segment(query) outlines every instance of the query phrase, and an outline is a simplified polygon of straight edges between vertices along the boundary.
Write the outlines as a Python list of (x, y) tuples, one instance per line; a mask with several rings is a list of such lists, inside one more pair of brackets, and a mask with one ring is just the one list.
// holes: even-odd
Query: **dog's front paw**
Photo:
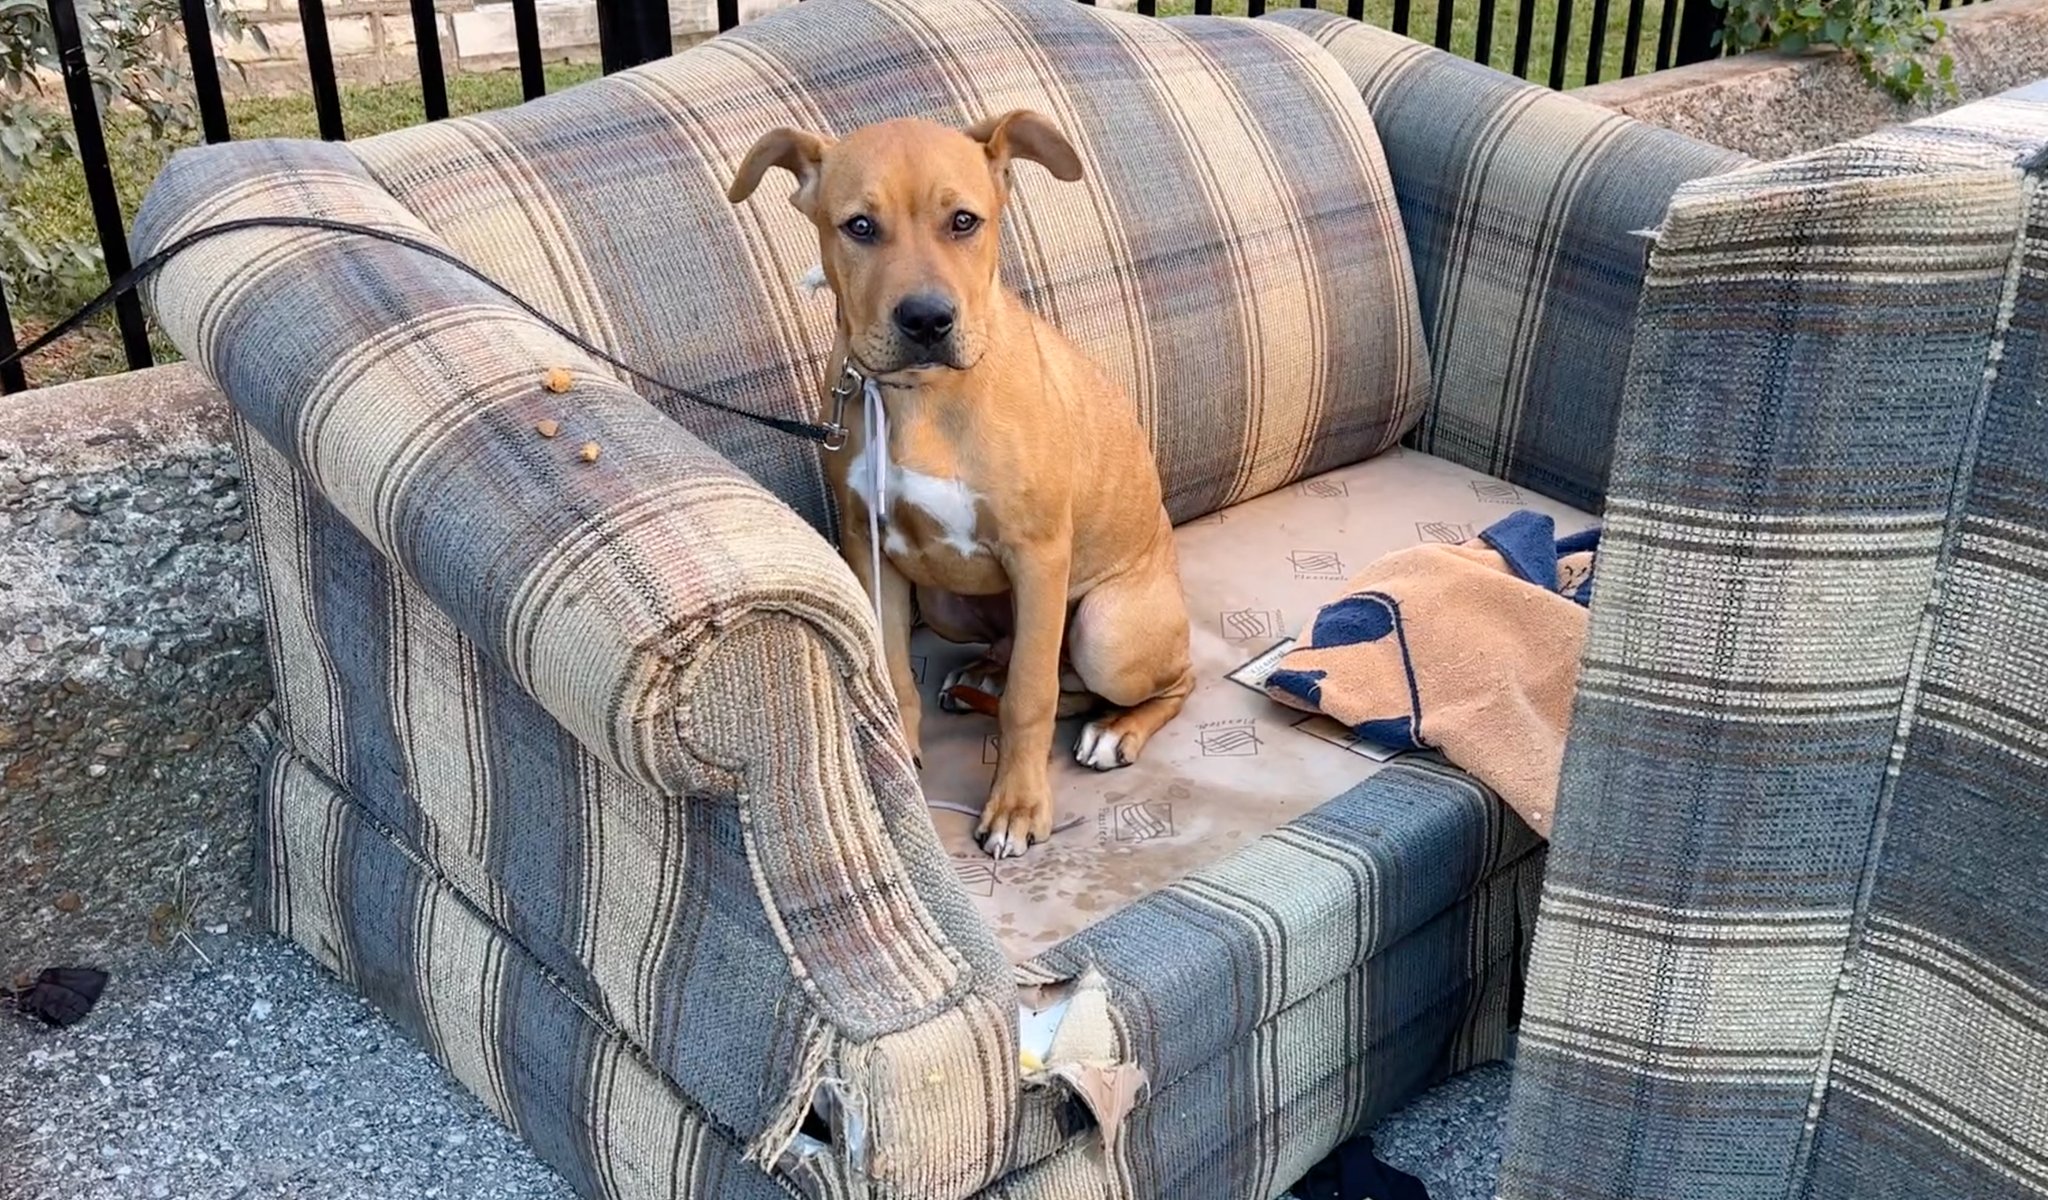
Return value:
[(1021, 785), (1015, 781), (998, 780), (984, 808), (976, 833), (986, 854), (995, 858), (1022, 857), (1033, 842), (1047, 840), (1051, 837), (1052, 805), (1048, 784), (1042, 777), (1033, 784)]
[(1131, 765), (1134, 759), (1127, 751), (1127, 735), (1118, 729), (1110, 721), (1091, 721), (1084, 726), (1076, 740), (1074, 751), (1075, 762), (1101, 772), (1106, 772)]

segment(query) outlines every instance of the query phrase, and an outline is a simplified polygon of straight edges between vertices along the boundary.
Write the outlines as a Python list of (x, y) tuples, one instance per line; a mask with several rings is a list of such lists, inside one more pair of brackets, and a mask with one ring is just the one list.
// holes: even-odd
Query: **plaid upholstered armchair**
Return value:
[[(1921, 738), (1955, 736), (2006, 774), (1976, 811), (2031, 835), (2042, 819), (1993, 804), (2043, 751), (1967, 651), (2039, 624), (2041, 587), (2010, 588), (2025, 616), (1945, 615), (1928, 590), (1968, 556), (2032, 555), (2041, 530), (2035, 391), (1983, 389), (1987, 362), (2039, 368), (2020, 329), (2040, 328), (2016, 233), (2030, 188), (2009, 162), (2044, 124), (2027, 108), (2002, 132), (1942, 130), (1770, 169), (1324, 14), (1159, 23), (1056, 0), (815, 0), (661, 62), (516, 109), (342, 146), (247, 142), (178, 155), (139, 215), (139, 252), (228, 217), (316, 214), (429, 239), (625, 361), (751, 412), (812, 419), (831, 309), (793, 286), (813, 260), (809, 227), (772, 197), (734, 209), (721, 196), (745, 147), (778, 123), (835, 131), (906, 113), (955, 123), (1025, 105), (1060, 122), (1087, 166), (1076, 186), (1022, 171), (1005, 229), (1005, 277), (1123, 381), (1153, 436), (1180, 542), (1202, 687), (1137, 768), (1057, 777), (1062, 832), (1020, 863), (991, 864), (970, 845), (991, 728), (970, 717), (928, 720), (922, 773), (905, 753), (867, 604), (838, 558), (815, 446), (626, 381), (466, 274), (401, 247), (322, 230), (254, 231), (204, 242), (157, 277), (152, 308), (236, 407), (278, 693), (258, 864), (268, 919), (403, 1023), (586, 1196), (1270, 1197), (1349, 1133), (1448, 1072), (1507, 1053), (1542, 879), (1544, 843), (1473, 780), (1440, 761), (1376, 762), (1223, 679), (1373, 555), (1530, 507), (1583, 526), (1604, 503), (1611, 526), (1529, 1004), (1511, 1178), (1517, 1196), (1724, 1194), (1694, 1180), (1808, 1180), (1838, 1141), (1906, 1129), (1870, 1083), (1791, 1137), (1796, 1108), (1848, 1063), (1844, 948), (1968, 935), (1875, 913), (1872, 826), (1919, 820)], [(1980, 949), (2020, 972), (1998, 996), (2038, 1040), (2039, 946)], [(1020, 1065), (1019, 995), (1065, 999), (1043, 1071)], [(1800, 1026), (1792, 1046), (1757, 1031), (1784, 969)], [(2020, 710), (2039, 714), (2040, 659), (2008, 650)], [(1682, 185), (1682, 193), (1638, 319), (1647, 241)], [(1896, 227), (1829, 205), (1834, 189), (1877, 196)], [(923, 640), (918, 665), (931, 685), (962, 650)], [(1984, 507), (1947, 489), (1964, 445)]]

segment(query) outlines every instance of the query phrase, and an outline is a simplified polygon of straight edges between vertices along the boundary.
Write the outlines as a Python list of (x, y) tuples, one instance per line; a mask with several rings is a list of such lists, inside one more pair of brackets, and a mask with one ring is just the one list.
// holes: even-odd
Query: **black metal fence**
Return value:
[[(1538, 0), (1470, 0), (1477, 23), (1466, 46), (1457, 29), (1462, 0), (1436, 0), (1432, 29), (1411, 28), (1414, 0), (1393, 0), (1385, 22), (1395, 31), (1493, 63), (1502, 2), (1515, 4), (1511, 51), (1512, 73), (1531, 79), (1531, 56), (1540, 34), (1548, 34), (1549, 50), (1544, 77), (1550, 87), (1563, 88), (1574, 51), (1583, 45), (1585, 83), (1599, 82), (1604, 69), (1615, 0), (1592, 0), (1582, 43), (1575, 36), (1575, 0), (1553, 0), (1554, 9), (1539, 15)], [(88, 66), (76, 0), (47, 0), (90, 205), (110, 280), (129, 269), (126, 228)], [(1723, 15), (1711, 0), (1654, 0), (1627, 0), (1618, 74), (1631, 77), (1648, 64), (1658, 70), (1716, 56), (1715, 35)], [(602, 68), (607, 74), (667, 55), (672, 48), (667, 0), (596, 0)], [(205, 0), (181, 0), (181, 13), (201, 130), (207, 143), (228, 141), (233, 135), (215, 56)], [(297, 0), (319, 136), (334, 141), (346, 137), (341, 95), (323, 0)], [(410, 0), (424, 113), (428, 121), (448, 117), (449, 101), (434, 0)], [(536, 0), (511, 0), (522, 91), (527, 100), (546, 90)], [(125, 359), (132, 369), (152, 365), (152, 351), (141, 306), (131, 294), (119, 300), (115, 312)], [(16, 344), (4, 288), (0, 288), (0, 358), (12, 353)], [(739, 0), (716, 0), (717, 26), (722, 31), (739, 24)], [(26, 388), (22, 367), (0, 369), (0, 395)], [(1354, 18), (1367, 19), (1367, 0), (1345, 0), (1344, 9)], [(1269, 8), (1264, 0), (1244, 0), (1245, 15), (1260, 16)], [(1140, 13), (1158, 16), (1159, 0), (1136, 0)], [(1193, 13), (1211, 14), (1216, 0), (1192, 0)], [(1302, 7), (1317, 7), (1317, 0), (1299, 0)]]

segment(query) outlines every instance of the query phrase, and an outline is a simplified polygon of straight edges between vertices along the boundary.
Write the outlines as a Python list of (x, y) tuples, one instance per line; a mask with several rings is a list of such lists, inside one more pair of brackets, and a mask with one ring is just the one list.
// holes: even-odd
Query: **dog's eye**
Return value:
[(968, 211), (962, 210), (956, 212), (951, 219), (951, 228), (954, 233), (963, 235), (973, 232), (983, 222), (980, 217)]
[(842, 228), (847, 235), (857, 241), (865, 242), (873, 240), (879, 231), (873, 219), (865, 215), (856, 215), (843, 223)]

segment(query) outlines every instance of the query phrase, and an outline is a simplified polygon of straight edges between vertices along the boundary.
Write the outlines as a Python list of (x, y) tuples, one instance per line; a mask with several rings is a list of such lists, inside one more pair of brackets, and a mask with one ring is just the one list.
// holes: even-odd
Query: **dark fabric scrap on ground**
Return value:
[(1344, 1143), (1308, 1172), (1292, 1191), (1299, 1200), (1429, 1200), (1426, 1188), (1419, 1179), (1384, 1163), (1375, 1156), (1370, 1136), (1360, 1136)]
[(31, 981), (20, 983), (9, 991), (8, 995), (17, 1011), (54, 1027), (67, 1027), (83, 1019), (96, 1004), (109, 978), (106, 972), (91, 968), (69, 967), (46, 968)]

